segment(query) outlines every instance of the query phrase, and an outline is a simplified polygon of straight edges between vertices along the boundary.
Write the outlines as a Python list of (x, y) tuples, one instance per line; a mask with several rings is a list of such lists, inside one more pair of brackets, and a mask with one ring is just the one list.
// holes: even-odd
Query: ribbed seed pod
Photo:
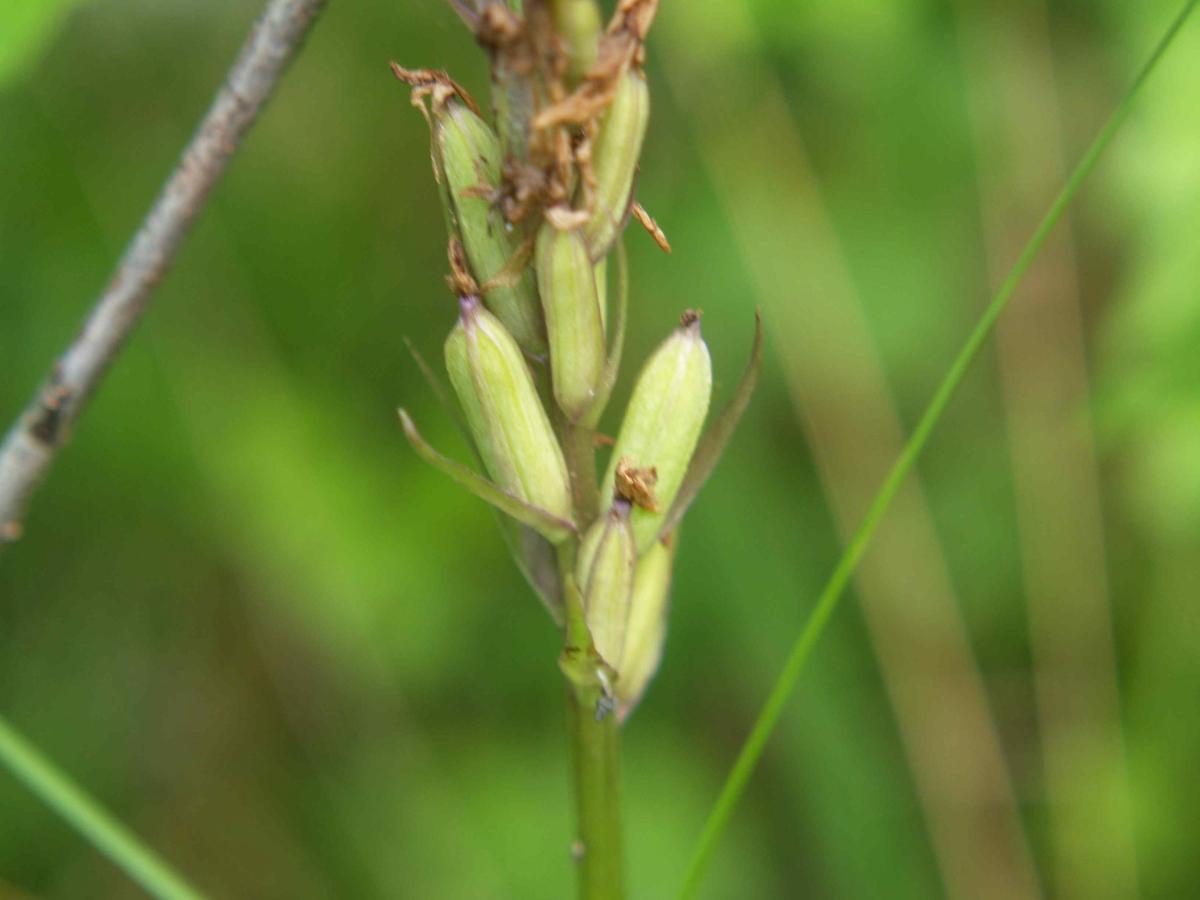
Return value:
[(536, 248), (536, 267), (539, 293), (544, 314), (549, 346), (553, 392), (557, 403), (570, 420), (577, 421), (592, 406), (605, 360), (605, 343), (601, 311), (594, 271), (583, 237), (578, 231), (560, 231), (545, 221), (538, 234)]
[(592, 260), (598, 260), (608, 253), (627, 217), (633, 186), (650, 112), (649, 89), (644, 74), (631, 67), (623, 76), (612, 103), (602, 120), (593, 153), (593, 165), (596, 182), (592, 215), (584, 230)]
[(654, 485), (655, 508), (635, 507), (631, 518), (639, 552), (645, 552), (652, 544), (684, 477), (706, 416), (711, 394), (712, 377), (710, 356), (701, 334), (698, 314), (689, 312), (684, 315), (681, 326), (657, 348), (640, 373), (613, 449), (600, 494), (602, 504), (613, 496), (617, 465), (622, 460), (635, 467), (656, 470), (657, 479)]
[(623, 655), (618, 667), (619, 673), (616, 686), (620, 717), (624, 719), (638, 702), (659, 667), (666, 635), (668, 602), (674, 552), (673, 541), (657, 541), (637, 560)]
[(559, 0), (552, 4), (555, 29), (565, 44), (568, 76), (573, 80), (579, 80), (595, 62), (598, 54), (598, 40), (603, 28), (602, 16), (597, 0)]
[[(498, 139), (488, 124), (462, 103), (452, 99), (434, 117), (434, 132), (453, 223), (457, 229), (475, 280), (483, 287), (490, 280), (503, 273), (519, 249), (520, 241), (510, 228), (488, 193), (498, 190), (501, 179), (502, 153)], [(545, 353), (544, 331), (532, 272), (526, 267), (512, 282), (489, 287), (484, 294), (484, 303), (501, 320), (525, 351), (536, 356)]]
[(474, 296), (460, 299), (460, 318), (445, 342), (445, 357), (450, 379), (489, 474), (500, 487), (522, 500), (567, 521), (572, 519), (572, 505), (568, 475), (563, 453), (541, 403), (527, 365), (515, 341), (498, 318), (486, 310)]
[(630, 522), (630, 505), (618, 499), (590, 528), (581, 542), (577, 560), (576, 577), (582, 591), (586, 619), (594, 646), (602, 658), (615, 668), (622, 659), (634, 579), (636, 552)]

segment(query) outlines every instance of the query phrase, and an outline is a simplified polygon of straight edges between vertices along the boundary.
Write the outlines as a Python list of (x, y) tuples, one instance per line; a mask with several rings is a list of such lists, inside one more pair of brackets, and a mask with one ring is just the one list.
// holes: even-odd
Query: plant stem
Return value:
[(595, 456), (595, 433), (593, 429), (567, 422), (562, 429), (562, 443), (571, 483), (576, 522), (582, 533), (598, 515), (597, 476)]
[(621, 830), (620, 825), (618, 728), (615, 714), (609, 714), (598, 720), (594, 711), (601, 691), (567, 684), (567, 727), (571, 748), (573, 789), (577, 820), (575, 841), (571, 849), (577, 868), (578, 897), (582, 900), (620, 900), (623, 896)]
[(189, 885), (172, 868), (51, 763), (0, 716), (0, 761), (36, 795), (151, 895), (159, 900), (203, 900), (203, 895)]
[(781, 716), (803, 668), (838, 605), (846, 587), (889, 506), (914, 465), (955, 392), (1038, 253), (1130, 113), (1134, 101), (1200, 0), (1188, 0), (1060, 191), (949, 368), (822, 591), (811, 614), (794, 643), (783, 668), (740, 751), (706, 823), (677, 897), (682, 900), (695, 896), (719, 840)]
[[(578, 900), (621, 900), (623, 894), (618, 751), (618, 723), (609, 710), (602, 717), (596, 714), (604, 697), (603, 664), (592, 645), (580, 592), (575, 579), (577, 544), (570, 539), (558, 545), (557, 552), (565, 615), (565, 646), (560, 665), (566, 678), (567, 730), (570, 745), (572, 789), (576, 815), (576, 830), (571, 852), (577, 865)], [(561, 435), (572, 484), (577, 521), (582, 531), (596, 517), (597, 499), (594, 430), (564, 422)]]

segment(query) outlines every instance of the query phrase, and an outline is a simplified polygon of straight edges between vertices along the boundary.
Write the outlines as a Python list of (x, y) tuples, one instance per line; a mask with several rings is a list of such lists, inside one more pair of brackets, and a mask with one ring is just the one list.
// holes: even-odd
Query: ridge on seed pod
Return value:
[(584, 232), (592, 259), (598, 260), (606, 256), (611, 249), (627, 217), (630, 207), (634, 183), (650, 113), (650, 98), (648, 85), (643, 73), (632, 67), (622, 75), (611, 105), (600, 120), (599, 133), (592, 151), (592, 164), (595, 180), (591, 216)]
[(570, 522), (573, 516), (569, 479), (564, 456), (536, 390), (526, 362), (518, 345), (499, 319), (483, 306), (477, 296), (460, 297), (460, 316), (445, 343), (445, 359), (452, 386), (461, 403), (470, 430), (489, 474), (500, 487), (527, 503)]
[(445, 184), (445, 196), (453, 226), (458, 232), (474, 277), (479, 284), (485, 304), (505, 325), (522, 348), (532, 356), (541, 356), (547, 349), (533, 275), (520, 259), (522, 248), (520, 238), (508, 225), (494, 202), (501, 185), (502, 153), (499, 140), (489, 125), (457, 98), (451, 98), (433, 111), (434, 142)]
[(637, 556), (630, 521), (630, 503), (617, 497), (606, 513), (594, 522), (582, 539), (577, 560), (576, 577), (582, 593), (586, 621), (596, 650), (609, 665), (616, 668), (622, 658)]
[(600, 491), (600, 498), (612, 496), (616, 483), (619, 464), (624, 460), (628, 469), (635, 471), (654, 470), (653, 502), (635, 497), (631, 520), (639, 552), (645, 552), (653, 542), (684, 478), (707, 413), (712, 389), (711, 359), (701, 333), (698, 313), (688, 311), (682, 317), (681, 324), (652, 354), (639, 375), (617, 437)]
[(559, 230), (549, 220), (542, 224), (537, 239), (535, 258), (539, 292), (546, 325), (550, 357), (552, 388), (557, 403), (571, 421), (578, 421), (591, 407), (595, 399), (605, 361), (605, 342), (601, 304), (597, 289), (594, 266), (590, 260), (584, 239), (577, 230)]
[(615, 687), (619, 705), (618, 714), (623, 722), (637, 705), (660, 665), (667, 629), (667, 615), (675, 542), (673, 537), (657, 541), (637, 560), (623, 654)]

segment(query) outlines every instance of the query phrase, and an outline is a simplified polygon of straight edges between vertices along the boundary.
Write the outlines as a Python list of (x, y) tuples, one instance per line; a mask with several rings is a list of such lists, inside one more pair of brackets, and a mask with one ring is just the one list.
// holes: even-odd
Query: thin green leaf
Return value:
[(1130, 113), (1133, 102), (1200, 1), (1188, 0), (1048, 210), (947, 372), (819, 596), (813, 610), (794, 643), (783, 668), (738, 755), (707, 820), (677, 897), (682, 900), (695, 897), (718, 843), (815, 646), (833, 614), (870, 541), (898, 491), (914, 465), (955, 392), (1045, 242)]
[[(534, 529), (515, 521), (498, 510), (493, 510), (504, 541), (517, 566), (546, 608), (557, 626), (563, 625), (563, 597), (558, 578), (553, 546)], [(480, 468), (484, 467), (482, 458), (459, 409), (435, 372), (408, 337), (404, 341), (416, 365), (435, 396), (454, 422)]]
[(441, 406), (451, 418), (470, 450), (479, 468), (484, 468), (483, 459), (471, 434), (468, 425), (459, 408), (435, 372), (407, 336), (403, 340), (420, 372)]
[(695, 451), (675, 499), (663, 521), (659, 534), (660, 538), (670, 533), (678, 526), (684, 515), (715, 468), (750, 401), (757, 386), (761, 370), (763, 342), (762, 312), (755, 310), (755, 332), (750, 358), (734, 393), (729, 402), (704, 433)]
[(423, 459), (477, 496), (518, 521), (535, 529), (553, 543), (560, 542), (576, 532), (573, 524), (523, 500), (504, 490), (467, 467), (442, 455), (424, 440), (407, 411), (399, 408), (398, 413), (408, 441)]
[(73, 7), (80, 5), (83, 0), (20, 0), (0, 4), (0, 85), (24, 72), (36, 62), (52, 41), (61, 25)]
[(497, 521), (506, 544), (518, 568), (546, 608), (556, 625), (560, 627), (564, 624), (564, 602), (562, 588), (558, 578), (554, 545), (534, 529), (497, 512)]
[(56, 767), (0, 717), (0, 762), (48, 806), (152, 896), (161, 900), (203, 900), (203, 895), (191, 886), (168, 864)]

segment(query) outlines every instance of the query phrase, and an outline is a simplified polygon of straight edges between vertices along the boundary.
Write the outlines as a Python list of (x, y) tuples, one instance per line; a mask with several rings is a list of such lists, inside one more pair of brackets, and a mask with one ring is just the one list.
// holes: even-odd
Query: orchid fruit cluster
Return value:
[[(621, 232), (634, 217), (665, 250), (670, 250), (662, 231), (636, 200), (635, 186), (650, 110), (644, 43), (658, 0), (620, 0), (606, 27), (596, 0), (454, 1), (454, 5), (490, 58), (492, 120), (460, 84), (442, 70), (393, 68), (430, 126), (433, 169), (441, 194), (448, 233), (449, 286), (458, 298), (458, 317), (445, 342), (445, 364), (458, 405), (456, 413), (479, 467), (460, 465), (429, 447), (404, 409), (399, 412), (407, 437), (422, 457), (501, 511), (501, 525), (514, 557), (564, 633), (563, 672), (601, 718), (614, 708), (622, 721), (638, 702), (661, 661), (679, 522), (718, 459), (753, 391), (761, 355), (761, 327), (757, 328), (752, 360), (728, 405), (704, 433), (713, 385), (711, 362), (697, 312), (690, 310), (644, 363), (614, 440), (597, 430), (617, 378), (625, 335), (628, 283)], [(602, 475), (597, 466), (598, 447), (612, 444)]]

